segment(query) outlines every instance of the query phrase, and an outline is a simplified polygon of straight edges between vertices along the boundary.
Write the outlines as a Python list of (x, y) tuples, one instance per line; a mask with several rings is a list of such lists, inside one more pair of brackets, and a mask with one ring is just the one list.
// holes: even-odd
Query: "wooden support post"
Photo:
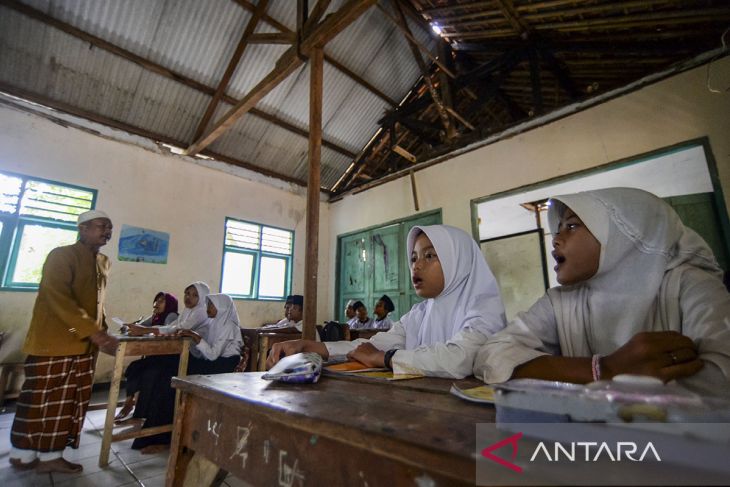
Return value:
[(303, 339), (315, 340), (317, 315), (318, 236), (319, 228), (319, 199), (322, 120), (323, 74), (323, 51), (321, 47), (317, 47), (312, 50), (310, 57), (310, 84), (309, 113), (309, 173), (307, 191), (306, 243), (303, 331)]
[(420, 207), (419, 206), (417, 190), (415, 178), (415, 171), (411, 169), (410, 174), (411, 185), (414, 203), (415, 211), (420, 211)]

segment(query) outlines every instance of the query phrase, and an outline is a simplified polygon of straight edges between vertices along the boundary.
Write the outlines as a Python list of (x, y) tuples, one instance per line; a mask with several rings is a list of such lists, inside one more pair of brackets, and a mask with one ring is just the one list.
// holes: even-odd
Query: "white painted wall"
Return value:
[[(420, 210), (425, 211), (442, 208), (443, 222), (471, 232), (471, 200), (590, 168), (676, 144), (691, 139), (708, 136), (717, 165), (726, 203), (730, 202), (730, 92), (711, 94), (706, 87), (707, 66), (701, 66), (508, 139), (503, 140), (457, 156), (447, 161), (416, 172)], [(330, 255), (331, 269), (330, 282), (334, 282), (337, 235), (415, 214), (409, 178), (403, 177), (332, 203), (330, 209)], [(724, 90), (730, 85), (730, 57), (712, 64), (712, 82)]]
[[(219, 289), (224, 226), (224, 219), (228, 216), (295, 230), (293, 290), (298, 293), (303, 291), (305, 244), (305, 216), (306, 196), (301, 188), (284, 189), (261, 182), (255, 182), (230, 174), (232, 168), (221, 165), (228, 173), (167, 154), (140, 147), (138, 139), (119, 132), (103, 137), (75, 128), (66, 127), (30, 113), (0, 104), (0, 169), (98, 189), (97, 208), (109, 212), (117, 231), (110, 243), (101, 250), (113, 260), (106, 307), (108, 316), (118, 316), (131, 320), (151, 310), (151, 300), (159, 290), (172, 291), (182, 301), (183, 288), (193, 280), (207, 281), (215, 293)], [(170, 249), (167, 265), (123, 262), (117, 260), (118, 232), (123, 223), (170, 233)], [(11, 338), (0, 350), (0, 362), (20, 360), (22, 356), (18, 351), (23, 342), (36, 296), (36, 292), (0, 292), (0, 330), (11, 330)], [(283, 303), (237, 300), (236, 304), (243, 326), (254, 327), (283, 316)], [(322, 321), (330, 316), (332, 307), (327, 300), (329, 289), (329, 260), (322, 257), (319, 268), (319, 296), (318, 316)], [(323, 256), (329, 256), (329, 226), (328, 205), (323, 203), (320, 214), (320, 248)], [(112, 364), (107, 357), (100, 360), (97, 379), (107, 378)], [(125, 138), (127, 142), (112, 140), (111, 136)]]

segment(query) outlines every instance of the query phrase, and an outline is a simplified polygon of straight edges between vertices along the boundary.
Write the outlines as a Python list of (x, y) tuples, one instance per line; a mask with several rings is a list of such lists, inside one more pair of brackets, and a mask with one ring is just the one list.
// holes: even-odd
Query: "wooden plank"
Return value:
[(309, 125), (310, 133), (308, 158), (309, 164), (309, 177), (307, 189), (306, 244), (303, 319), (302, 338), (314, 341), (316, 333), (317, 313), (319, 221), (319, 199), (320, 171), (322, 119), (323, 85), (323, 52), (321, 48), (316, 48), (311, 52), (310, 59)]
[(530, 71), (530, 77), (532, 90), (531, 94), (532, 94), (533, 107), (534, 111), (533, 115), (537, 115), (543, 113), (543, 97), (542, 93), (539, 60), (538, 55), (535, 48), (532, 45), (528, 50), (528, 56)]
[(414, 163), (416, 162), (416, 157), (412, 154), (400, 146), (399, 145), (395, 145), (392, 147), (392, 151), (409, 161), (409, 162)]
[(258, 24), (261, 17), (266, 11), (269, 0), (260, 0), (253, 14), (249, 20), (221, 79), (212, 98), (209, 103), (199, 124), (196, 130), (193, 138), (196, 139), (201, 136), (208, 124), (217, 106), (219, 101), (227, 88), (231, 78), (245, 50), (249, 40)]
[(327, 16), (306, 38), (302, 39), (302, 52), (307, 54), (316, 47), (323, 47), (330, 40), (337, 36), (340, 32), (346, 28), (378, 0), (348, 0), (337, 12)]
[(173, 431), (173, 424), (169, 424), (167, 425), (159, 426), (152, 428), (139, 429), (134, 427), (116, 434), (113, 434), (111, 441), (115, 442), (144, 437), (165, 433)]
[(294, 44), (296, 40), (296, 35), (293, 33), (259, 33), (251, 35), (248, 43), (255, 44)]
[(314, 7), (305, 20), (304, 24), (301, 30), (302, 36), (305, 37), (316, 27), (329, 6), (332, 0), (318, 0)]

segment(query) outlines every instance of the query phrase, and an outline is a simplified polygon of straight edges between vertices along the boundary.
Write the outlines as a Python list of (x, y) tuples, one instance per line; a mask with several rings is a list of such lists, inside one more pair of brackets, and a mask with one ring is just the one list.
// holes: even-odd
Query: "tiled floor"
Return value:
[[(164, 486), (168, 452), (149, 455), (142, 455), (139, 451), (131, 449), (132, 440), (112, 443), (109, 466), (103, 469), (98, 466), (98, 458), (100, 451), (103, 427), (106, 411), (99, 410), (88, 412), (78, 450), (67, 449), (64, 454), (65, 458), (83, 465), (84, 469), (80, 474), (38, 474), (34, 471), (17, 471), (11, 467), (8, 461), (10, 446), (10, 430), (14, 415), (13, 413), (0, 414), (0, 486), (5, 487), (32, 486), (87, 487), (145, 486), (149, 487)], [(225, 480), (224, 485), (235, 487), (250, 485), (230, 476)]]

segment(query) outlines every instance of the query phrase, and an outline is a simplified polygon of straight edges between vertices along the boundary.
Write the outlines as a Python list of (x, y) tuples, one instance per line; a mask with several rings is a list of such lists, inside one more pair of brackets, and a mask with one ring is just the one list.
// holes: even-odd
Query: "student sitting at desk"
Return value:
[(386, 332), (378, 333), (368, 340), (360, 339), (354, 341), (318, 343), (306, 340), (297, 340), (274, 344), (267, 364), (269, 368), (277, 362), (281, 354), (288, 355), (301, 352), (317, 352), (326, 359), (331, 355), (345, 355), (370, 367), (391, 367), (396, 374), (416, 373), (431, 376), (461, 378), (471, 374), (475, 355), (488, 336), (502, 329), (505, 325), (504, 309), (496, 281), (478, 247), (470, 235), (459, 229), (445, 225), (412, 227), (408, 235), (407, 244), (412, 281), (416, 294), (425, 300), (418, 303)]
[[(144, 372), (144, 369), (154, 357), (146, 357), (131, 362), (125, 371), (127, 397), (123, 406), (115, 418), (115, 421), (124, 421), (130, 418), (135, 404), (135, 396), (139, 389), (139, 382)], [(153, 301), (153, 314), (145, 320), (134, 324), (145, 327), (155, 327), (169, 324), (175, 321), (178, 316), (178, 300), (171, 294), (163, 292), (158, 292)], [(127, 324), (128, 327), (133, 324)]]
[(207, 326), (208, 322), (208, 317), (206, 311), (206, 303), (205, 298), (211, 292), (209, 287), (205, 282), (197, 281), (187, 286), (184, 291), (184, 302), (185, 308), (176, 320), (169, 323), (151, 328), (133, 324), (129, 326), (128, 334), (132, 336), (141, 336), (150, 333), (156, 335), (171, 334), (183, 329), (190, 329), (198, 331), (203, 327)]
[(355, 300), (349, 299), (345, 306), (345, 310), (346, 322), (348, 322), (354, 318), (355, 318), (356, 314), (353, 305), (355, 302)]
[(261, 329), (271, 329), (271, 330), (283, 328), (294, 328), (299, 324), (301, 329), (301, 324), (303, 304), (303, 296), (299, 295), (289, 295), (286, 299), (284, 307), (285, 317), (276, 323), (268, 324), (261, 327)]
[[(190, 355), (186, 374), (215, 374), (233, 372), (240, 359), (242, 340), (238, 313), (230, 296), (223, 294), (209, 294), (206, 298), (207, 315), (210, 319), (209, 325), (200, 331), (182, 329), (176, 334), (192, 338), (194, 344), (190, 349)], [(177, 374), (179, 356), (174, 356), (177, 360), (167, 367), (159, 369), (148, 391), (154, 394), (156, 400), (146, 412), (146, 418), (143, 428), (150, 428), (172, 423), (175, 404), (175, 393), (170, 384), (171, 378)], [(134, 439), (132, 449), (142, 449), (144, 453), (153, 453), (165, 448), (170, 441), (170, 433)]]
[[(129, 419), (129, 413), (134, 406), (133, 418), (139, 419), (146, 418), (156, 399), (154, 387), (156, 375), (173, 367), (176, 371), (179, 358), (173, 355), (153, 355), (132, 363), (125, 373), (127, 380), (127, 400), (115, 419), (120, 422)], [(184, 311), (171, 323), (153, 327), (142, 326), (133, 324), (129, 326), (128, 334), (132, 336), (140, 336), (150, 333), (157, 335), (171, 334), (181, 329), (190, 329), (202, 334), (209, 322), (206, 310), (205, 298), (209, 293), (209, 287), (205, 282), (197, 281), (184, 288)], [(139, 364), (132, 368), (133, 363)]]
[(373, 329), (388, 330), (392, 327), (392, 322), (387, 315), (395, 309), (393, 302), (387, 295), (383, 295), (376, 303), (374, 311), (376, 317), (373, 322), (372, 327)]
[(368, 316), (367, 308), (362, 301), (357, 301), (352, 305), (356, 315), (356, 316), (347, 323), (351, 330), (364, 329), (369, 329), (373, 328), (373, 319)]
[(685, 227), (674, 210), (658, 197), (639, 189), (611, 188), (553, 198), (548, 212), (559, 286), (551, 289), (526, 312), (520, 314), (505, 330), (492, 336), (476, 357), (474, 373), (488, 383), (498, 383), (513, 378), (532, 378), (584, 383), (626, 373), (655, 376), (666, 382), (676, 379), (689, 388), (704, 394), (727, 395), (730, 391), (730, 298), (721, 281), (722, 274), (708, 245), (693, 231)]

